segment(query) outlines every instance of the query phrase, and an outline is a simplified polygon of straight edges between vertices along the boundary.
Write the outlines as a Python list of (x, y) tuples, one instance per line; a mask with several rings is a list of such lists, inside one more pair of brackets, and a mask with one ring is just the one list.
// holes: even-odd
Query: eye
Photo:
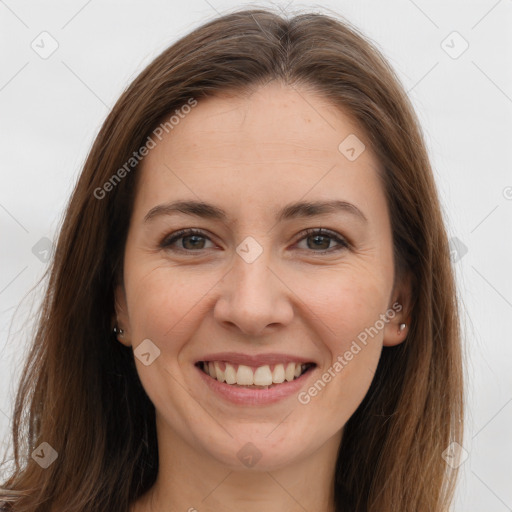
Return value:
[[(317, 228), (313, 229), (308, 229), (302, 233), (303, 237), (298, 242), (306, 241), (307, 249), (312, 249), (319, 254), (330, 253), (349, 248), (350, 246), (346, 240), (335, 232), (321, 228)], [(335, 248), (330, 247), (333, 241), (339, 245)]]
[(190, 251), (205, 249), (205, 241), (211, 241), (202, 231), (190, 228), (188, 229), (184, 229), (167, 236), (160, 244), (161, 247), (167, 249), (172, 249), (172, 247), (177, 241), (181, 240), (181, 242), (175, 250)]
[[(349, 248), (350, 244), (342, 237), (335, 232), (321, 228), (307, 229), (301, 233), (302, 237), (298, 242), (306, 241), (306, 250), (311, 249), (316, 253), (321, 254), (330, 253)], [(187, 228), (171, 234), (164, 238), (160, 244), (160, 248), (188, 252), (196, 252), (205, 249), (209, 249), (205, 245), (207, 241), (211, 242), (210, 238), (206, 235), (203, 231), (191, 228)], [(330, 247), (333, 241), (339, 245), (336, 247)], [(181, 242), (176, 245), (179, 240)]]

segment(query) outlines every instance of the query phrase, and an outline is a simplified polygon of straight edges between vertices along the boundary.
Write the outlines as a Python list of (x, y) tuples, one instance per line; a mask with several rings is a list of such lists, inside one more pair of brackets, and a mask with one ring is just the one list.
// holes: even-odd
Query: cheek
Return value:
[(377, 367), (382, 349), (383, 335), (383, 326), (380, 316), (386, 312), (392, 277), (385, 272), (379, 273), (364, 271), (360, 268), (348, 267), (339, 268), (321, 278), (302, 280), (302, 296), (308, 297), (307, 306), (311, 310), (314, 323), (314, 331), (320, 338), (320, 345), (326, 355), (320, 379), (324, 376), (328, 383), (324, 392), (322, 385), (317, 386), (317, 390), (311, 390), (313, 395), (317, 392), (322, 395), (320, 400), (327, 414), (335, 424), (342, 424), (349, 418), (363, 399), (370, 385)]
[(385, 296), (382, 289), (374, 285), (374, 282), (365, 283), (357, 282), (356, 279), (347, 279), (340, 282), (337, 288), (333, 290), (329, 300), (326, 304), (324, 316), (324, 320), (327, 324), (332, 326), (332, 330), (340, 337), (344, 340), (348, 337), (356, 336), (361, 330), (372, 325), (385, 308)]
[(337, 355), (364, 329), (374, 325), (380, 314), (384, 313), (387, 308), (388, 295), (391, 289), (391, 277), (385, 272), (377, 271), (365, 268), (361, 265), (352, 265), (346, 264), (338, 268), (326, 269), (320, 269), (316, 272), (302, 273), (293, 277), (294, 291), (301, 299), (309, 311), (309, 315), (315, 323), (315, 330), (322, 330), (322, 341)]
[(391, 285), (391, 279), (383, 273), (380, 277), (375, 274), (367, 275), (354, 269), (350, 272), (339, 273), (337, 279), (333, 277), (323, 288), (321, 299), (322, 305), (317, 308), (319, 319), (330, 328), (324, 331), (322, 342), (328, 351), (330, 360), (327, 368), (323, 368), (323, 374), (329, 373), (325, 377), (329, 380), (327, 392), (322, 391), (322, 404), (333, 423), (344, 424), (362, 401), (370, 386), (381, 355), (383, 339), (383, 325), (379, 315), (386, 313), (388, 296)]
[(138, 337), (152, 337), (161, 342), (185, 334), (191, 319), (200, 308), (201, 303), (206, 299), (208, 291), (213, 289), (220, 278), (216, 272), (195, 272), (190, 270), (185, 273), (171, 266), (166, 261), (160, 264), (152, 262), (151, 266), (127, 269), (127, 276), (131, 277), (131, 287), (127, 286), (128, 306), (130, 321), (134, 334)]

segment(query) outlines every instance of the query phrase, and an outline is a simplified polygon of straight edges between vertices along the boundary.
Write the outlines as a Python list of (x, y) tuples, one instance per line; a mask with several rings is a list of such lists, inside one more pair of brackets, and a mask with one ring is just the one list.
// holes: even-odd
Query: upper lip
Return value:
[(223, 352), (219, 353), (206, 354), (200, 359), (196, 361), (196, 364), (202, 361), (224, 361), (230, 363), (239, 364), (256, 367), (275, 364), (295, 362), (296, 363), (312, 363), (317, 364), (311, 359), (288, 354), (276, 353), (267, 353), (255, 355), (233, 352)]

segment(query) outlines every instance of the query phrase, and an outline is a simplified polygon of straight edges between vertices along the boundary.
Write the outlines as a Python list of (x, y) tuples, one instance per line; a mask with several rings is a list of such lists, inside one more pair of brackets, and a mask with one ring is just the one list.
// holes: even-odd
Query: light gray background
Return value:
[[(468, 395), (467, 431), (464, 448), (470, 454), (463, 466), (454, 510), (468, 512), (503, 512), (512, 510), (512, 371), (512, 343), (509, 324), (512, 317), (512, 240), (511, 236), (512, 202), (511, 131), (512, 119), (512, 0), (451, 1), (401, 0), (326, 1), (321, 4), (275, 1), (274, 5), (288, 11), (311, 10), (329, 13), (330, 8), (348, 19), (374, 40), (396, 69), (412, 99), (424, 129), (451, 237), (457, 237), (456, 264), (466, 336)], [(8, 435), (15, 387), (27, 342), (27, 329), (41, 293), (27, 294), (45, 271), (45, 238), (54, 239), (68, 197), (98, 128), (124, 88), (154, 57), (175, 40), (218, 13), (224, 13), (242, 5), (272, 5), (216, 0), (190, 0), (186, 2), (87, 0), (32, 2), (16, 0), (0, 0), (0, 25), (2, 60), (0, 72), (0, 143), (1, 153), (0, 224), (1, 228), (0, 323), (0, 436)], [(30, 44), (50, 49), (50, 39), (40, 42), (46, 30), (60, 45), (50, 57), (42, 59)], [(455, 59), (466, 40), (469, 48)]]

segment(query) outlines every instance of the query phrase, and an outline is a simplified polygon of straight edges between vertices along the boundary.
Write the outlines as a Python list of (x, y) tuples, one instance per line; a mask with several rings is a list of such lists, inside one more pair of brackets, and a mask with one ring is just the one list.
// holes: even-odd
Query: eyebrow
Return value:
[[(319, 215), (338, 212), (345, 212), (353, 215), (366, 223), (367, 219), (363, 212), (353, 204), (342, 200), (332, 200), (330, 201), (301, 201), (288, 204), (279, 211), (276, 216), (276, 221), (281, 222), (285, 220), (317, 216)], [(212, 219), (227, 222), (229, 217), (227, 213), (222, 209), (212, 204), (200, 201), (184, 200), (181, 200), (158, 205), (149, 210), (144, 219), (144, 223), (162, 215), (171, 215), (175, 213), (182, 213), (202, 218)]]

